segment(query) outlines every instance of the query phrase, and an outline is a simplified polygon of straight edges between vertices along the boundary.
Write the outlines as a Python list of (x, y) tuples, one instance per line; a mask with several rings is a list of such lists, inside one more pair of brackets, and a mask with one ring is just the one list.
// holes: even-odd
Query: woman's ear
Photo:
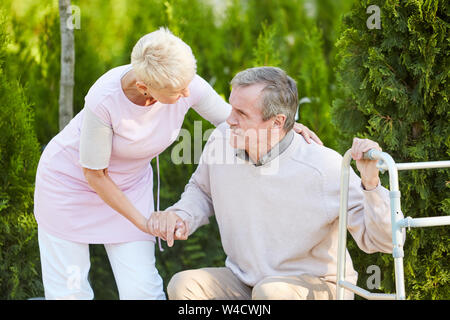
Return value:
[(147, 92), (148, 88), (142, 81), (136, 81), (136, 86), (140, 92), (145, 93), (143, 92)]

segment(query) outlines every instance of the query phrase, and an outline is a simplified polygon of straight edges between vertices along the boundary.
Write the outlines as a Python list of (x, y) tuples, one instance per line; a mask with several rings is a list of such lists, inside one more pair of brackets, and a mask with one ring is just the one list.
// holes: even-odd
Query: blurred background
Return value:
[[(72, 4), (80, 8), (80, 25), (74, 30), (75, 53), (74, 115), (84, 107), (84, 97), (97, 78), (113, 67), (130, 63), (131, 49), (141, 36), (165, 26), (191, 46), (198, 63), (198, 74), (206, 80), (227, 100), (230, 92), (229, 82), (236, 73), (248, 67), (268, 65), (281, 67), (297, 81), (300, 99), (304, 98), (299, 108), (299, 121), (315, 132), (327, 146), (343, 154), (350, 146), (354, 136), (374, 139), (399, 162), (445, 160), (450, 154), (448, 91), (449, 59), (448, 48), (449, 4), (445, 1), (406, 1), (300, 0), (114, 0), (73, 0)], [(0, 3), (0, 188), (0, 299), (25, 299), (43, 295), (36, 233), (37, 227), (32, 214), (34, 176), (40, 153), (51, 138), (58, 133), (58, 108), (61, 46), (58, 1), (4, 0)], [(449, 299), (449, 232), (443, 226), (430, 230), (410, 230), (405, 247), (405, 268), (408, 299)], [(210, 225), (201, 228), (186, 242), (176, 242), (175, 246), (157, 254), (157, 266), (166, 286), (173, 274), (184, 269), (224, 265), (225, 256), (222, 249), (216, 223), (212, 218)], [(443, 169), (428, 173), (402, 173), (405, 216), (432, 216), (450, 214), (449, 171)], [(161, 209), (177, 201), (195, 168), (195, 164), (172, 164), (170, 157), (173, 146), (161, 154)], [(103, 245), (92, 245), (90, 280), (97, 299), (118, 299), (117, 290)], [(349, 247), (359, 278), (359, 285), (366, 288), (368, 266), (377, 265), (383, 270), (379, 292), (394, 292), (392, 256), (379, 254), (365, 255), (351, 242)], [(381, 29), (368, 30), (366, 7), (376, 3), (381, 9)], [(193, 121), (203, 121), (203, 131), (212, 126), (190, 110), (182, 126), (193, 133)], [(388, 187), (387, 177), (383, 177), (383, 185)]]

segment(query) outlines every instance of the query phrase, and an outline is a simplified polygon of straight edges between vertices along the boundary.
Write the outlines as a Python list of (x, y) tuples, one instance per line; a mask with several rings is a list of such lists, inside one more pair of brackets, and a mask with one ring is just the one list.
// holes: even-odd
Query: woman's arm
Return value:
[(147, 233), (146, 223), (146, 219), (136, 208), (108, 175), (108, 169), (112, 148), (113, 129), (104, 119), (102, 120), (87, 107), (84, 110), (84, 115), (80, 138), (80, 164), (87, 182), (89, 185), (105, 203), (129, 220), (141, 230)]
[(211, 123), (216, 127), (227, 120), (231, 112), (231, 107), (214, 89), (208, 82), (196, 74), (192, 86), (190, 89), (191, 99), (193, 103), (191, 107), (203, 118)]
[(84, 175), (89, 185), (100, 197), (103, 201), (116, 211), (121, 214), (135, 225), (142, 231), (148, 233), (146, 223), (147, 219), (141, 214), (118, 187), (110, 177), (107, 169), (99, 170), (94, 170), (86, 168), (83, 168)]

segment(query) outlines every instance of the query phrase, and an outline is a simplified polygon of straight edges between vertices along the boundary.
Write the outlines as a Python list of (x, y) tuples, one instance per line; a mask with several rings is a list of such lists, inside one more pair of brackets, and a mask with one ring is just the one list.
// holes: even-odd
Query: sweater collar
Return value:
[(235, 153), (236, 157), (251, 163), (256, 167), (261, 166), (271, 161), (277, 157), (287, 149), (293, 140), (294, 136), (294, 131), (290, 130), (276, 145), (269, 150), (269, 152), (262, 156), (256, 164), (250, 158), (247, 152), (243, 149), (237, 149)]

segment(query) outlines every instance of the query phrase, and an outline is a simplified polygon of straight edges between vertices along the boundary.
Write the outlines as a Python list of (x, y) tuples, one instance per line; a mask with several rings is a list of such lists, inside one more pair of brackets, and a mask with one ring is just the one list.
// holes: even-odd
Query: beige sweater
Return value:
[[(236, 157), (236, 152), (229, 144), (228, 125), (224, 123), (213, 132), (204, 149), (201, 160), (179, 201), (167, 210), (172, 210), (189, 223), (191, 233), (201, 226), (208, 223), (208, 218), (215, 213), (224, 251), (227, 256), (225, 263), (241, 281), (252, 287), (266, 276), (311, 274), (335, 282), (337, 270), (338, 218), (340, 190), (340, 176), (342, 156), (333, 150), (314, 143), (309, 144), (297, 133), (286, 149), (267, 163), (259, 166)], [(388, 191), (380, 185), (372, 191), (366, 191), (362, 188), (360, 179), (352, 170), (350, 177), (348, 229), (360, 248), (366, 252), (392, 252), (390, 212)], [(356, 284), (357, 276), (347, 251), (346, 280)]]

